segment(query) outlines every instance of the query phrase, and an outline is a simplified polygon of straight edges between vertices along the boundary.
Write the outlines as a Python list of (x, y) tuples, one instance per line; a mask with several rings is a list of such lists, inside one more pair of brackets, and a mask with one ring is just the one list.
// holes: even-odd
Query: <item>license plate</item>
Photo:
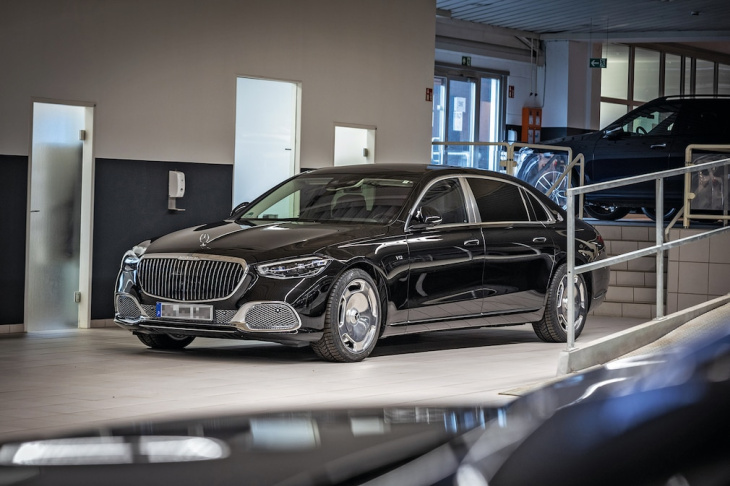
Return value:
[(213, 316), (214, 310), (212, 305), (211, 305), (157, 302), (156, 307), (156, 314), (157, 318), (170, 319), (199, 320), (200, 321), (213, 321)]

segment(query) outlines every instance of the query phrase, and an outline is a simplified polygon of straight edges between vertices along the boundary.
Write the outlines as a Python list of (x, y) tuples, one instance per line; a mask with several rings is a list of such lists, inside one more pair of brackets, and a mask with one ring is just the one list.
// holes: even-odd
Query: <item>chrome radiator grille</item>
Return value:
[(159, 298), (177, 301), (203, 301), (220, 300), (226, 298), (232, 294), (242, 282), (246, 274), (246, 267), (245, 262), (228, 260), (211, 260), (199, 258), (157, 257), (143, 257), (139, 264), (138, 273), (140, 286), (145, 293)]

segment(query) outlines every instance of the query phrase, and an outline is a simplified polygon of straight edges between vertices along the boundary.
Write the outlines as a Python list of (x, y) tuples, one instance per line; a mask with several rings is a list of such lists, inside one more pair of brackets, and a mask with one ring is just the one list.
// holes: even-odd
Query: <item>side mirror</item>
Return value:
[(413, 217), (413, 223), (411, 226), (412, 229), (423, 229), (441, 224), (443, 219), (439, 212), (434, 208), (430, 206), (421, 206)]
[(230, 215), (230, 217), (232, 217), (237, 213), (241, 211), (247, 206), (251, 203), (247, 201), (248, 202), (243, 202), (239, 204), (231, 210)]
[(621, 138), (625, 136), (625, 132), (623, 131), (622, 127), (618, 127), (613, 129), (605, 131), (603, 138), (611, 140), (616, 140)]

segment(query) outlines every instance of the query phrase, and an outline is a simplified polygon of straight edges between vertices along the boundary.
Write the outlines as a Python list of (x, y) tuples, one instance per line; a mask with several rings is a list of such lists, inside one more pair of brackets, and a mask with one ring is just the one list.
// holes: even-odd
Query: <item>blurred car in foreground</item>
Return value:
[(602, 368), (569, 376), (524, 396), (503, 407), (395, 407), (379, 409), (296, 411), (163, 422), (142, 422), (127, 426), (109, 427), (57, 438), (33, 438), (0, 444), (0, 483), (4, 486), (30, 486), (96, 484), (108, 486), (136, 484), (213, 485), (256, 484), (302, 486), (346, 484), (351, 485), (567, 485), (717, 486), (730, 484), (730, 333), (726, 328), (723, 335), (711, 335), (684, 348), (612, 362)]
[[(547, 141), (540, 144), (572, 148), (573, 157), (580, 153), (584, 154), (586, 184), (603, 182), (685, 166), (685, 150), (689, 144), (730, 144), (730, 96), (688, 95), (662, 97), (651, 101), (631, 111), (599, 131)], [(606, 220), (615, 220), (624, 217), (633, 209), (641, 209), (647, 216), (654, 218), (655, 198), (656, 190), (653, 181), (604, 190), (586, 195), (585, 210), (589, 216)], [(518, 155), (519, 167), (515, 175), (546, 192), (564, 170), (568, 162), (564, 152), (544, 152), (525, 148)], [(683, 204), (684, 178), (676, 177), (665, 180), (665, 217), (673, 216)], [(716, 188), (715, 193), (727, 195), (727, 174), (722, 188)], [(565, 199), (564, 189), (554, 197)]]
[[(567, 224), (564, 211), (532, 187), (512, 177), (482, 170), (412, 164), (389, 165), (381, 164), (322, 169), (300, 174), (278, 185), (249, 204), (235, 210), (228, 220), (186, 229), (139, 244), (124, 255), (114, 295), (116, 324), (134, 333), (149, 348), (181, 349), (198, 337), (263, 340), (298, 346), (308, 345), (325, 361), (359, 362), (370, 354), (380, 337), (446, 329), (532, 324), (537, 335), (546, 342), (566, 341), (567, 305)], [(607, 267), (575, 277), (575, 336), (581, 335), (589, 311), (604, 299), (608, 285)], [(590, 224), (576, 221), (576, 264), (593, 262), (605, 257), (605, 245), (600, 235)]]

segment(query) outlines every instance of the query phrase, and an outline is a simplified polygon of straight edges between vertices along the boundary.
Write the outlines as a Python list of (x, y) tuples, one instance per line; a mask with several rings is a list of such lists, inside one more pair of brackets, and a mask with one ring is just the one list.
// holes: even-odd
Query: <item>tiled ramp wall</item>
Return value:
[[(676, 312), (730, 292), (730, 234), (723, 234), (672, 249), (665, 254), (665, 314)], [(652, 255), (615, 265), (610, 268), (610, 285), (606, 300), (601, 306), (593, 311), (596, 315), (651, 319), (656, 317), (656, 257)], [(606, 241), (608, 255), (612, 256), (655, 245), (655, 229), (653, 225), (633, 225), (595, 225)], [(675, 229), (670, 231), (670, 241), (706, 231), (701, 229)]]

